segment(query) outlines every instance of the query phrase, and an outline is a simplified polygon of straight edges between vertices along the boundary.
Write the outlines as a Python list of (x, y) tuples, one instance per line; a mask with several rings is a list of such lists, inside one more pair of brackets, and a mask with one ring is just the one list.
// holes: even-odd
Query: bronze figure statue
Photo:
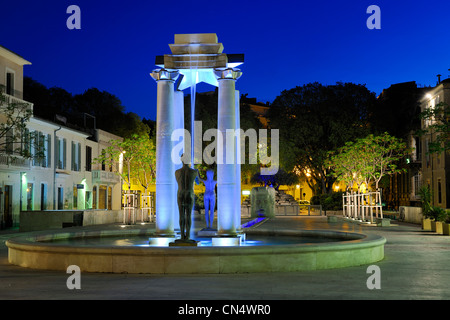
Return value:
[(178, 183), (177, 200), (179, 211), (179, 217), (181, 236), (181, 240), (185, 241), (189, 241), (190, 236), (191, 220), (191, 214), (194, 204), (194, 182), (198, 184), (198, 171), (189, 167), (189, 164), (183, 162), (183, 167), (175, 171), (175, 175), (177, 183)]

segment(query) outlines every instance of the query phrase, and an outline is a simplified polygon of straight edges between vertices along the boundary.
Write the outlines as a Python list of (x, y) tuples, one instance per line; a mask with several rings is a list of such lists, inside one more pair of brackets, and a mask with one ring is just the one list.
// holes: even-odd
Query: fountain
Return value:
[[(196, 164), (194, 127), (195, 115), (195, 96), (197, 83), (202, 82), (218, 87), (218, 135), (221, 135), (223, 146), (227, 145), (227, 130), (235, 130), (240, 127), (239, 118), (239, 92), (235, 88), (235, 82), (241, 75), (241, 71), (235, 67), (243, 63), (243, 55), (228, 55), (223, 52), (223, 45), (218, 43), (217, 34), (176, 34), (174, 44), (169, 45), (172, 53), (156, 58), (156, 64), (161, 69), (154, 70), (151, 75), (157, 82), (158, 89), (157, 116), (157, 134), (156, 213), (156, 235), (150, 239), (151, 243), (173, 242), (175, 234), (174, 222), (176, 218), (176, 211), (173, 205), (169, 206), (176, 197), (176, 182), (173, 174), (179, 165), (178, 158), (181, 154), (171, 154), (178, 142), (171, 140), (172, 130), (181, 129), (184, 111), (183, 99), (173, 97), (183, 95), (182, 90), (189, 88), (191, 93), (191, 135), (190, 152), (184, 152), (185, 157), (190, 156), (191, 165)], [(240, 141), (239, 136), (233, 136), (232, 151), (224, 147), (219, 150), (216, 160), (217, 166), (217, 214), (218, 234), (212, 242), (219, 244), (224, 242), (238, 245), (240, 241), (240, 201), (233, 201), (240, 198), (240, 165)], [(177, 88), (173, 85), (178, 79)], [(169, 162), (169, 149), (171, 157)]]
[[(156, 213), (155, 230), (142, 226), (107, 227), (90, 229), (76, 228), (59, 232), (38, 233), (8, 240), (9, 262), (24, 267), (53, 270), (66, 270), (69, 265), (76, 265), (85, 272), (142, 273), (233, 273), (314, 270), (370, 264), (383, 259), (385, 238), (379, 236), (329, 230), (261, 230), (251, 225), (262, 221), (252, 221), (241, 225), (240, 198), (240, 136), (233, 136), (232, 150), (226, 148), (226, 130), (239, 128), (239, 92), (235, 88), (235, 82), (242, 74), (236, 67), (243, 63), (243, 55), (233, 55), (222, 53), (223, 47), (215, 34), (175, 34), (175, 43), (170, 45), (172, 54), (157, 57), (156, 64), (160, 68), (150, 73), (157, 83), (157, 136)], [(223, 135), (223, 145), (217, 151), (217, 232), (207, 240), (190, 241), (185, 220), (178, 218), (179, 214), (177, 201), (178, 181), (182, 182), (178, 172), (192, 172), (188, 165), (183, 169), (183, 162), (194, 165), (196, 161), (195, 153), (194, 116), (196, 85), (199, 81), (218, 86), (218, 135)], [(182, 150), (175, 148), (179, 141), (173, 141), (172, 133), (177, 130), (184, 130), (184, 108), (183, 89), (191, 89), (191, 141), (185, 142)], [(181, 201), (181, 207), (184, 211), (191, 203), (189, 199)], [(144, 243), (128, 240), (135, 237), (147, 239)], [(179, 242), (178, 227), (182, 235)], [(191, 178), (185, 186), (192, 184)], [(261, 242), (254, 239), (266, 239)]]

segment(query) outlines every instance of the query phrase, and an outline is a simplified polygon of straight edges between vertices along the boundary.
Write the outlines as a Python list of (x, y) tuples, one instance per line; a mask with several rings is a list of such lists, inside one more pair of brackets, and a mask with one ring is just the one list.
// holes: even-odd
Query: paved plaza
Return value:
[[(372, 273), (367, 273), (368, 265), (339, 269), (299, 272), (279, 273), (176, 275), (129, 274), (81, 273), (81, 289), (68, 290), (66, 283), (69, 275), (64, 272), (35, 270), (10, 265), (7, 258), (8, 254), (5, 242), (8, 238), (26, 234), (9, 230), (0, 232), (0, 300), (10, 299), (109, 299), (188, 300), (282, 300), (313, 299), (378, 299), (382, 300), (403, 299), (450, 299), (450, 237), (427, 231), (422, 231), (420, 226), (393, 221), (390, 227), (367, 226), (346, 222), (328, 223), (326, 217), (279, 217), (267, 221), (257, 227), (267, 229), (334, 229), (344, 231), (379, 234), (387, 239), (384, 259), (376, 263), (381, 273), (381, 289), (368, 289), (367, 282)], [(116, 224), (102, 227), (117, 228)], [(145, 228), (153, 228), (153, 224), (147, 224)], [(98, 228), (98, 226), (84, 228)]]

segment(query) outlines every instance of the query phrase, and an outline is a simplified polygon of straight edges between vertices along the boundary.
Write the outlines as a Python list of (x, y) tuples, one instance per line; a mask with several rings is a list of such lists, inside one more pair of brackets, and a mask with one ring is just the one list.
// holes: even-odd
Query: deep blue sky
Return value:
[[(156, 109), (156, 84), (149, 74), (154, 68), (155, 55), (170, 53), (168, 44), (173, 42), (175, 33), (216, 33), (223, 44), (225, 53), (245, 53), (245, 64), (240, 67), (244, 73), (236, 88), (261, 102), (272, 101), (282, 90), (316, 81), (329, 85), (339, 81), (363, 84), (377, 94), (392, 84), (412, 80), (423, 85), (435, 85), (438, 72), (445, 78), (450, 75), (450, 25), (449, 20), (450, 0), (430, 1), (383, 0), (311, 1), (245, 1), (193, 1), (132, 1), (42, 0), (36, 1), (15, 0), (2, 4), (1, 32), (0, 44), (32, 62), (32, 66), (25, 66), (24, 74), (50, 87), (55, 86), (61, 87), (74, 94), (81, 93), (92, 86), (116, 94), (128, 111), (132, 111), (143, 117), (155, 119)], [(81, 8), (81, 30), (70, 30), (66, 28), (67, 6), (75, 4)], [(381, 30), (370, 30), (366, 27), (367, 7), (373, 3), (381, 8)]]

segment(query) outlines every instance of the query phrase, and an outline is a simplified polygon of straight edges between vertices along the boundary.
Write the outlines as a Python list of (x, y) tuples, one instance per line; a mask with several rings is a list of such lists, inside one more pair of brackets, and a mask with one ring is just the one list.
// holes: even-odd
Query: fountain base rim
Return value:
[[(247, 247), (243, 246), (209, 247), (113, 247), (109, 246), (87, 247), (78, 247), (67, 245), (57, 245), (47, 242), (58, 237), (95, 236), (102, 236), (102, 231), (92, 232), (67, 232), (59, 234), (43, 234), (33, 237), (15, 237), (7, 241), (9, 263), (28, 268), (52, 270), (66, 270), (69, 265), (78, 265), (83, 272), (134, 273), (167, 274), (224, 273), (283, 272), (340, 268), (373, 263), (384, 259), (384, 246), (386, 239), (381, 236), (326, 230), (290, 230), (280, 231), (246, 230), (246, 234), (289, 235), (300, 235), (336, 237), (346, 241), (307, 245), (296, 245), (263, 246)], [(126, 234), (126, 230), (110, 232), (103, 231), (103, 236), (120, 235)], [(136, 230), (134, 234), (142, 234), (142, 231)]]

